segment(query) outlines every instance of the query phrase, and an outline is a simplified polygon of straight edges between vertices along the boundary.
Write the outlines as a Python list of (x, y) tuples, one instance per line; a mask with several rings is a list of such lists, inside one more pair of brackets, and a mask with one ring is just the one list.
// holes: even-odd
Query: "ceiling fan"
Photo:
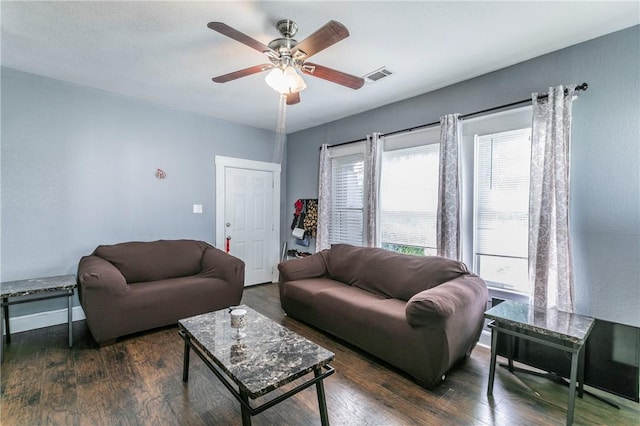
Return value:
[(265, 79), (270, 86), (287, 97), (287, 105), (292, 105), (300, 102), (300, 91), (307, 87), (297, 71), (357, 90), (362, 87), (365, 79), (313, 63), (305, 62), (308, 58), (349, 36), (347, 28), (341, 23), (331, 20), (312, 34), (300, 42), (293, 39), (298, 30), (297, 24), (291, 20), (281, 20), (275, 25), (282, 37), (273, 40), (266, 45), (221, 22), (209, 22), (207, 27), (263, 53), (267, 56), (270, 62), (243, 69), (215, 77), (211, 80), (217, 83), (223, 83), (268, 70), (272, 70)]

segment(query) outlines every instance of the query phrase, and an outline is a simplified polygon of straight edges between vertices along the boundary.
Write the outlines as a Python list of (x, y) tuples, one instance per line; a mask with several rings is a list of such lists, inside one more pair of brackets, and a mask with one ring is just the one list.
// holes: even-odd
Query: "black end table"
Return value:
[[(578, 393), (582, 398), (584, 377), (584, 346), (594, 324), (593, 318), (551, 309), (538, 308), (528, 304), (507, 300), (485, 312), (485, 317), (492, 320), (489, 326), (492, 332), (491, 359), (487, 394), (492, 396), (495, 371), (497, 342), (499, 333), (518, 338), (522, 338), (568, 352), (572, 354), (567, 417), (567, 425), (571, 425), (573, 421), (576, 389), (576, 383), (579, 383)], [(513, 372), (513, 363), (510, 352), (509, 357), (509, 369)]]
[[(0, 283), (0, 296), (1, 300), (0, 319), (0, 329), (4, 324), (7, 344), (11, 341), (10, 333), (9, 314), (9, 306), (17, 304), (62, 297), (68, 297), (68, 335), (69, 347), (71, 348), (73, 343), (72, 332), (72, 299), (77, 283), (75, 275), (64, 275), (6, 282)], [(3, 359), (3, 349), (4, 343), (0, 340), (0, 363)], [(9, 300), (13, 298), (21, 298), (17, 300)], [(23, 296), (36, 296), (34, 297), (25, 297)]]

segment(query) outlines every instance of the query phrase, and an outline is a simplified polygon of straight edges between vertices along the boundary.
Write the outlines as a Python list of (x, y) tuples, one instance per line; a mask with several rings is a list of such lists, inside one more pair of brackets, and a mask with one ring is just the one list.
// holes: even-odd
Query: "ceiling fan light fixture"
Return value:
[(299, 92), (303, 90), (307, 87), (304, 81), (301, 77), (292, 66), (287, 66), (284, 71), (283, 74), (289, 93), (295, 93)]
[(286, 86), (286, 82), (283, 73), (281, 69), (276, 67), (266, 76), (265, 81), (272, 89), (280, 93), (286, 93), (287, 91)]
[(288, 66), (283, 70), (277, 67), (270, 72), (265, 79), (266, 83), (273, 89), (281, 94), (294, 93), (300, 92), (307, 87), (303, 79), (299, 76), (294, 67)]

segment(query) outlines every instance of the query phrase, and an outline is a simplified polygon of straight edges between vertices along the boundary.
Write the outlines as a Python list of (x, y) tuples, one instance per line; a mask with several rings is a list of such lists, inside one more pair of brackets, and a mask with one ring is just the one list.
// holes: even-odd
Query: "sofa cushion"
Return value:
[[(355, 287), (343, 285), (337, 286), (329, 286), (317, 292), (314, 296), (313, 301), (315, 309), (323, 313), (322, 321), (323, 327), (329, 330), (341, 330), (349, 325), (344, 323), (345, 318), (349, 318), (351, 323), (365, 324), (374, 331), (379, 321), (385, 321), (385, 317), (378, 314), (375, 307), (378, 302), (389, 300), (383, 296), (364, 291)], [(400, 302), (397, 312), (404, 317), (405, 304)]]
[(107, 260), (120, 270), (128, 283), (145, 282), (188, 276), (198, 274), (201, 269), (202, 254), (208, 244), (199, 241), (189, 240), (160, 240), (152, 242), (129, 242), (112, 245), (102, 245), (97, 247), (93, 254)]
[(327, 269), (325, 255), (325, 251), (314, 255), (301, 258), (288, 260), (279, 264), (278, 268), (280, 272), (280, 279), (283, 281), (291, 281), (305, 279), (326, 277)]
[[(339, 245), (331, 248), (328, 254), (330, 259), (327, 263), (330, 267), (338, 270), (342, 277), (350, 278), (349, 284), (376, 294), (407, 301), (416, 294), (456, 278), (469, 272), (463, 263), (436, 256), (417, 256), (402, 254), (378, 248), (365, 248), (346, 245)], [(346, 272), (350, 269), (351, 273)]]
[(301, 306), (305, 309), (315, 305), (315, 299), (319, 293), (329, 289), (349, 287), (340, 282), (325, 278), (312, 278), (286, 282), (287, 286), (282, 290), (284, 291), (283, 298), (285, 300), (291, 300), (295, 301), (295, 304)]
[(328, 276), (332, 279), (351, 285), (355, 283), (359, 276), (360, 268), (364, 260), (365, 254), (361, 247), (357, 247), (346, 244), (333, 244), (329, 250), (322, 251), (320, 255), (325, 257)]

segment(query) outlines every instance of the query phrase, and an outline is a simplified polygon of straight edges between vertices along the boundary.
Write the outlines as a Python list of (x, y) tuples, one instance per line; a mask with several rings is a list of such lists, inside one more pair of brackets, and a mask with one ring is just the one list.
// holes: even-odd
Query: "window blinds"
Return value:
[(531, 128), (480, 136), (476, 137), (476, 158), (474, 186), (475, 232), (475, 250), (476, 260), (480, 266), (479, 271), (483, 278), (508, 284), (508, 287), (522, 287), (526, 290), (527, 281), (528, 233), (530, 142)]
[(345, 243), (359, 246), (363, 246), (363, 232), (364, 216), (363, 212), (364, 200), (364, 153), (349, 155), (331, 158), (331, 171), (332, 175), (331, 182), (331, 211), (329, 233), (329, 244)]

